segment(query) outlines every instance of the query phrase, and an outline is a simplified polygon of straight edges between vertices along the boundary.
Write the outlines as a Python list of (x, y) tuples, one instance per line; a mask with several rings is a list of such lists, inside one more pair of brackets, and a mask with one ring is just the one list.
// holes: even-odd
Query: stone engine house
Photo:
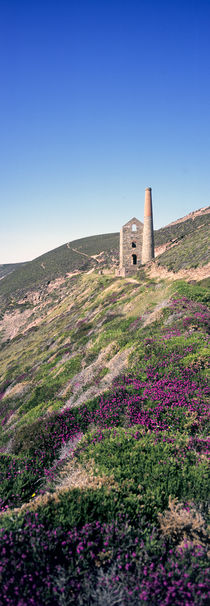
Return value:
[(143, 229), (143, 224), (136, 218), (134, 217), (129, 221), (121, 228), (120, 233), (120, 275), (124, 276), (127, 274), (134, 273), (137, 271), (137, 267), (141, 264), (142, 256)]
[(142, 264), (144, 264), (150, 261), (154, 258), (154, 236), (153, 223), (152, 200), (152, 191), (149, 186), (145, 191), (144, 221), (143, 225), (135, 216), (131, 219), (121, 228), (120, 235), (120, 266), (116, 273), (121, 276), (131, 275), (136, 272), (138, 267)]

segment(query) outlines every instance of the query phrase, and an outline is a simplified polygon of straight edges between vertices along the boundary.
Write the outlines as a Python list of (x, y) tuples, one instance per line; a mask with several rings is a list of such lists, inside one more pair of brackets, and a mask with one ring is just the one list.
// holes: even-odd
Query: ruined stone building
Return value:
[(121, 229), (120, 234), (120, 266), (117, 273), (122, 276), (129, 275), (136, 272), (139, 266), (148, 262), (154, 258), (154, 235), (153, 224), (152, 201), (152, 192), (151, 188), (146, 188), (145, 192), (144, 225), (138, 219), (134, 217), (127, 222)]

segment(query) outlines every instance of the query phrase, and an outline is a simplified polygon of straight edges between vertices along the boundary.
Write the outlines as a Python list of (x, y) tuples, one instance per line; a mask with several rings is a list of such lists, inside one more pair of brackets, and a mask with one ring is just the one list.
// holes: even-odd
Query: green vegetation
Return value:
[(1, 522), (0, 545), (2, 606), (19, 606), (20, 586), (22, 606), (44, 606), (116, 604), (116, 599), (126, 606), (169, 604), (173, 592), (173, 604), (179, 606), (183, 603), (207, 605), (207, 585), (206, 574), (208, 495), (207, 438), (209, 333), (208, 282), (188, 283), (182, 280), (172, 282), (152, 280), (142, 271), (137, 282), (93, 272), (70, 277), (53, 293), (43, 292), (32, 309), (29, 305), (16, 319), (20, 323), (14, 335), (3, 331), (0, 346), (1, 379), (0, 390), (0, 496)]
[[(180, 501), (187, 500), (208, 503), (208, 465), (206, 461), (198, 461), (196, 453), (187, 449), (187, 438), (181, 437), (179, 432), (163, 432), (161, 439), (155, 435), (146, 435), (137, 424), (128, 430), (123, 428), (103, 431), (103, 438), (98, 444), (94, 439), (94, 435), (90, 434), (86, 439), (87, 443), (84, 453), (80, 455), (81, 462), (94, 461), (94, 469), (96, 474), (104, 473), (113, 477), (118, 487), (118, 507), (125, 508), (130, 518), (135, 520), (135, 515), (141, 511), (151, 521), (153, 517), (157, 520), (157, 512), (167, 508), (169, 497), (177, 497)], [(81, 453), (84, 447), (81, 443)]]
[[(25, 296), (28, 291), (38, 290), (42, 293), (46, 290), (49, 283), (60, 277), (65, 278), (71, 273), (77, 271), (84, 272), (92, 268), (99, 269), (107, 266), (112, 267), (113, 261), (117, 262), (119, 258), (119, 233), (92, 236), (73, 241), (58, 248), (42, 255), (33, 261), (21, 264), (0, 265), (0, 276), (6, 276), (0, 283), (0, 298), (2, 309), (18, 307), (18, 299)], [(177, 271), (182, 268), (194, 268), (207, 263), (208, 259), (208, 236), (209, 214), (203, 214), (177, 224), (164, 227), (155, 231), (155, 247), (175, 241), (176, 245), (158, 257), (158, 263), (165, 266), (170, 270)], [(93, 256), (101, 254), (101, 258), (97, 261)], [(139, 275), (143, 273), (140, 269)]]
[(185, 297), (193, 301), (197, 301), (210, 306), (210, 298), (208, 284), (204, 279), (201, 283), (188, 283), (183, 280), (177, 280), (172, 287), (172, 292), (175, 296), (180, 297)]
[(15, 263), (13, 264), (1, 264), (0, 267), (0, 280), (8, 274), (19, 268), (19, 267), (24, 264), (20, 263)]
[(203, 215), (199, 215), (193, 218), (189, 218), (188, 220), (178, 223), (167, 226), (155, 231), (155, 246), (159, 246), (164, 244), (168, 242), (171, 242), (175, 240), (180, 240), (186, 237), (200, 232), (201, 227), (205, 227), (207, 231), (209, 224), (209, 214), (205, 214)]
[[(77, 270), (84, 271), (97, 266), (97, 262), (91, 257), (104, 251), (105, 255), (106, 261), (114, 254), (118, 254), (119, 242), (119, 234), (105, 234), (94, 236), (73, 241), (58, 248), (42, 255), (33, 261), (26, 263), (17, 268), (13, 273), (4, 278), (1, 284), (1, 298), (6, 302), (14, 305), (18, 297), (24, 296), (26, 291), (39, 289), (42, 287), (46, 287), (48, 283), (60, 277), (64, 277), (68, 274)], [(108, 253), (108, 258), (105, 254)], [(12, 302), (9, 298), (12, 297)]]
[(182, 269), (195, 268), (205, 265), (209, 260), (209, 231), (206, 224), (198, 230), (194, 230), (188, 234), (187, 234), (174, 246), (164, 252), (158, 259), (158, 264), (166, 266), (168, 270), (176, 272)]

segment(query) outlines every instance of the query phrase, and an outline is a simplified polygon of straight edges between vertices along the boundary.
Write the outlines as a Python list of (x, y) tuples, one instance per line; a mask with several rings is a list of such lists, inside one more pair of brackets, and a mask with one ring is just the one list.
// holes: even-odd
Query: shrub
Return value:
[(181, 500), (192, 500), (203, 503), (205, 508), (208, 500), (208, 467), (206, 461), (197, 457), (193, 449), (188, 447), (187, 440), (178, 435), (162, 433), (155, 436), (151, 434), (142, 435), (142, 429), (137, 426), (131, 430), (126, 430), (121, 428), (108, 430), (100, 430), (88, 436), (87, 440), (81, 443), (78, 448), (78, 455), (81, 462), (91, 459), (95, 461), (95, 473), (113, 474), (114, 479), (118, 484), (122, 502), (129, 516), (132, 517), (134, 510), (141, 511), (146, 515), (149, 520), (156, 520), (157, 512), (165, 510), (170, 495)]
[(125, 606), (143, 604), (155, 606), (160, 603), (166, 606), (172, 603), (178, 606), (185, 604), (207, 604), (207, 589), (206, 552), (204, 548), (189, 545), (178, 551), (160, 538), (157, 531), (149, 526), (145, 527), (145, 522), (137, 515), (134, 528), (129, 519), (121, 514), (116, 520), (107, 524), (96, 521), (86, 524), (81, 527), (63, 528), (62, 523), (57, 526), (46, 524), (46, 519), (37, 512), (27, 515), (19, 521), (19, 525), (10, 522), (10, 529), (1, 531), (0, 542), (1, 566), (1, 586), (2, 606), (42, 606), (73, 605), (77, 603), (85, 606), (90, 603), (96, 606), (107, 604), (115, 606), (120, 600)]

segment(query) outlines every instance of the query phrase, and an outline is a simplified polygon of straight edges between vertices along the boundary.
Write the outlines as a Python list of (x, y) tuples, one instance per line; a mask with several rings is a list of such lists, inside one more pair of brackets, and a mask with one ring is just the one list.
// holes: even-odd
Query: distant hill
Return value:
[[(35, 289), (47, 284), (50, 281), (78, 270), (83, 271), (96, 267), (100, 261), (108, 263), (113, 258), (117, 258), (119, 243), (119, 233), (107, 234), (94, 236), (72, 241), (42, 255), (32, 261), (26, 263), (19, 267), (2, 280), (0, 284), (0, 297), (21, 296), (29, 289)], [(98, 260), (94, 257), (102, 253), (105, 254)]]
[[(76, 271), (86, 271), (92, 268), (98, 268), (106, 266), (111, 267), (117, 266), (119, 259), (119, 233), (112, 233), (87, 237), (72, 241), (44, 254), (30, 262), (19, 264), (0, 265), (0, 277), (5, 277), (0, 282), (0, 301), (7, 305), (10, 298), (22, 297), (29, 290), (35, 290), (46, 286), (49, 282), (61, 277), (65, 277)], [(199, 265), (205, 265), (208, 261), (208, 229), (210, 218), (210, 207), (205, 207), (186, 216), (160, 229), (155, 231), (155, 246), (158, 256), (157, 263), (165, 266), (175, 272), (182, 268), (195, 267)]]
[(13, 264), (0, 264), (0, 280), (7, 276), (7, 275), (11, 273), (15, 270), (19, 268), (19, 267), (24, 265), (24, 263), (15, 263)]

